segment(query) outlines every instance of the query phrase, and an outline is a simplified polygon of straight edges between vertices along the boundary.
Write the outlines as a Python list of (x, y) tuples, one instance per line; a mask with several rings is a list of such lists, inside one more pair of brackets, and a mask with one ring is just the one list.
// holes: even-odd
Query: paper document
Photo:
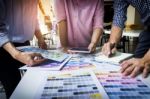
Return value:
[(121, 62), (126, 59), (130, 58), (134, 55), (133, 54), (127, 53), (116, 52), (114, 56), (112, 57), (108, 57), (103, 54), (102, 53), (101, 51), (100, 54), (99, 52), (95, 58), (95, 61), (106, 62), (117, 63), (117, 64)]

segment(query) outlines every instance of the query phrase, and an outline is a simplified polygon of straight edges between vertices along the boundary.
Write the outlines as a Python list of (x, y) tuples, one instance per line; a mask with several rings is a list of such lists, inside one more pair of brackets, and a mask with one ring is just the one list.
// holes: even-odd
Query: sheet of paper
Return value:
[(133, 99), (149, 99), (150, 95), (150, 77), (146, 79), (142, 79), (141, 77), (134, 78), (126, 77), (122, 76), (118, 71), (107, 71), (101, 70), (95, 69), (97, 70), (90, 71), (84, 70), (59, 72), (45, 71), (29, 70), (25, 75), (13, 93), (10, 99), (83, 99)]
[(146, 85), (143, 80), (138, 78), (134, 78), (126, 77), (122, 76), (122, 74), (116, 71), (102, 72), (96, 70), (95, 73), (96, 76), (99, 82), (102, 85), (110, 99), (149, 99), (150, 95), (150, 88), (147, 83)]
[(101, 87), (103, 86), (97, 86), (95, 79), (93, 77), (90, 72), (81, 72), (77, 71), (75, 72), (71, 72), (59, 74), (52, 75), (50, 74), (45, 78), (45, 82), (41, 85), (37, 91), (37, 93), (35, 97), (35, 99), (108, 99), (108, 97), (103, 88)]
[(129, 58), (133, 56), (133, 54), (126, 53), (116, 52), (114, 56), (112, 57), (108, 57), (103, 54), (100, 52), (100, 54), (99, 52), (95, 58), (95, 61), (102, 62), (106, 62), (119, 63), (124, 60)]

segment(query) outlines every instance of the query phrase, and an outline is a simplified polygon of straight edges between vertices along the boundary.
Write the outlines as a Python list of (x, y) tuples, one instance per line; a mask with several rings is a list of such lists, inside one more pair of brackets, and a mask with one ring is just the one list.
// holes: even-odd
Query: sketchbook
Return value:
[(97, 54), (95, 58), (95, 61), (100, 62), (107, 62), (114, 63), (118, 64), (124, 60), (131, 58), (133, 55), (133, 54), (126, 53), (116, 52), (114, 56), (110, 57), (108, 57), (103, 54), (101, 53), (103, 52), (101, 52)]

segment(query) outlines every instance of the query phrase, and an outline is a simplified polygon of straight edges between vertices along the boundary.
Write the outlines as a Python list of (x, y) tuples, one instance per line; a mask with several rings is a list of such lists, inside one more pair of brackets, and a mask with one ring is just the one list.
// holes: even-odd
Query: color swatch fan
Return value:
[(64, 60), (68, 57), (69, 57), (69, 55), (64, 53), (58, 52), (53, 52), (55, 51), (51, 52), (47, 50), (45, 50), (35, 47), (29, 46), (25, 46), (23, 47), (18, 47), (19, 50), (25, 52), (30, 52), (41, 53), (44, 58), (50, 59), (56, 61), (62, 62)]

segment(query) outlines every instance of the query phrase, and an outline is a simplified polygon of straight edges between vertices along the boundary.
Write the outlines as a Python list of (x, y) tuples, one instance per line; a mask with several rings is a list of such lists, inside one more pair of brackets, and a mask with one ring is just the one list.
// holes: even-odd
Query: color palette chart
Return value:
[(71, 74), (67, 73), (69, 74), (65, 74), (54, 76), (48, 76), (47, 80), (45, 84), (42, 92), (40, 96), (39, 96), (34, 99), (102, 99), (102, 96), (99, 91), (97, 86), (93, 80), (93, 79), (90, 73), (85, 73), (75, 74), (69, 73)]
[(63, 69), (64, 70), (71, 70), (84, 69), (96, 68), (96, 67), (94, 64), (93, 65), (91, 60), (93, 59), (91, 57), (85, 58), (87, 56), (81, 55), (74, 55), (76, 56), (72, 56), (72, 57), (69, 61), (65, 66)]
[(150, 99), (150, 88), (144, 83), (143, 82), (143, 81), (139, 79), (135, 79), (128, 77), (123, 77), (120, 73), (116, 72), (99, 72), (97, 71), (95, 72), (96, 76), (101, 84), (104, 88), (110, 99)]

